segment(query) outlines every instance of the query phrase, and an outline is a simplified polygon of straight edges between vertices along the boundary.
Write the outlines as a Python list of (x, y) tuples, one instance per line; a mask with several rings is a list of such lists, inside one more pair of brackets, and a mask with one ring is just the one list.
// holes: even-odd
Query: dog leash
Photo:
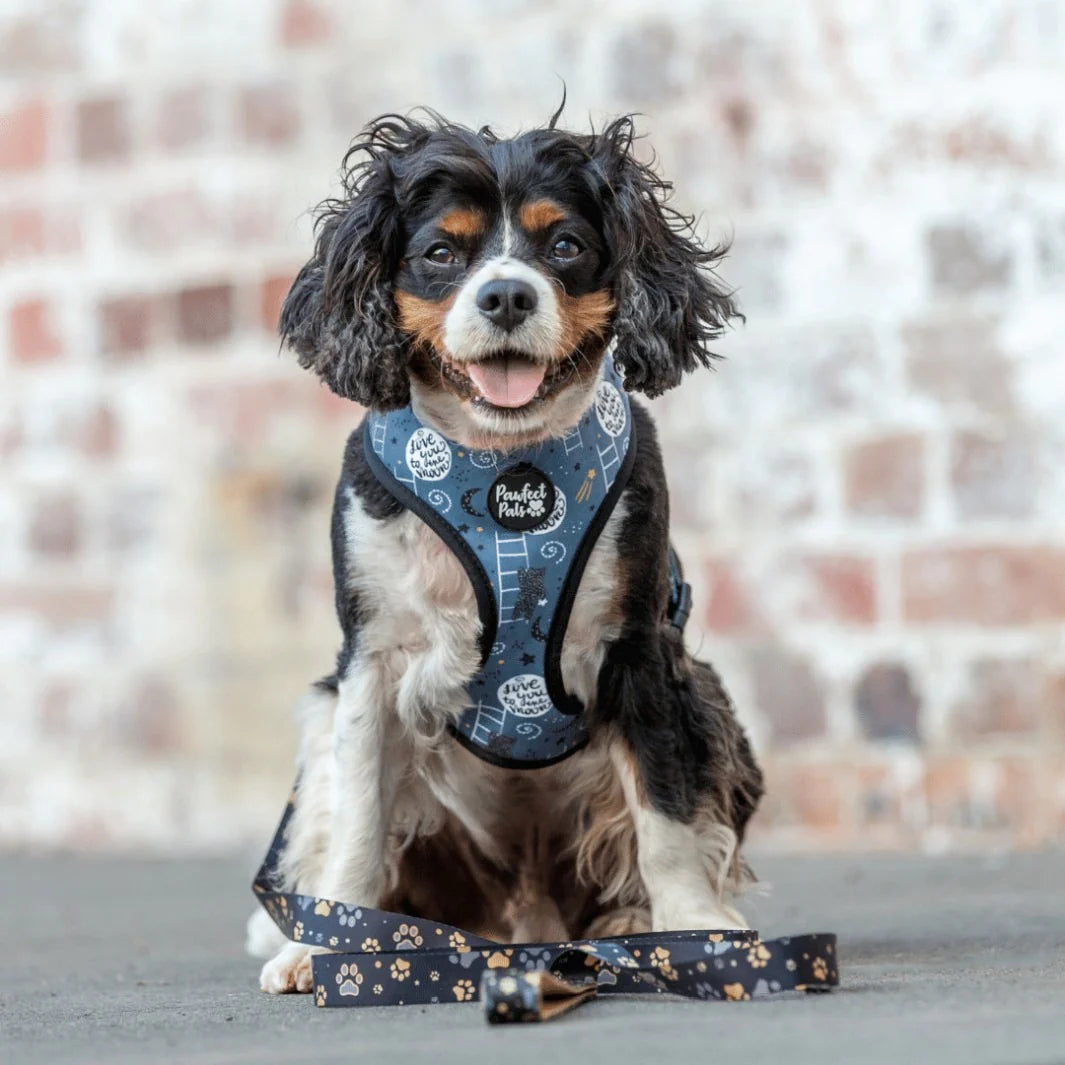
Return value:
[(558, 943), (502, 944), (438, 922), (327, 899), (275, 890), (276, 872), (294, 805), (290, 800), (252, 887), (256, 897), (280, 929), (292, 941), (330, 950), (312, 957), (315, 1005), (322, 1007), (407, 1005), (481, 1001), (489, 1023), (549, 1020), (600, 994), (676, 994), (699, 1000), (739, 1000), (786, 991), (826, 992), (839, 984), (835, 934), (813, 933), (762, 941), (754, 930), (710, 930), (661, 932)]

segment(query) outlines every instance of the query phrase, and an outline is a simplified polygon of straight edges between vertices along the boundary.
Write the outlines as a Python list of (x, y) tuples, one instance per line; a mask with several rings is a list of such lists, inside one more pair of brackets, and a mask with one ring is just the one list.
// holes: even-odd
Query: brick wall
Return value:
[(368, 116), (425, 102), (467, 122), (512, 129), (544, 120), (568, 82), (570, 123), (636, 108), (684, 205), (702, 211), (708, 232), (736, 236), (725, 274), (738, 288), (750, 321), (720, 345), (728, 361), (657, 403), (674, 493), (676, 536), (697, 589), (692, 641), (723, 669), (769, 771), (770, 792), (756, 832), (763, 847), (1030, 847), (1061, 838), (1065, 829), (1065, 340), (1065, 4), (1059, 0), (652, 4), (649, 0), (361, 4), (235, 0), (161, 4), (14, 0), (0, 14), (0, 692), (0, 844), (211, 849), (263, 838), (290, 781), (292, 706), (306, 682), (329, 667), (338, 637), (331, 612), (327, 512), (343, 440), (359, 415), (278, 354), (274, 328), (280, 299), (311, 244), (307, 208), (330, 192), (343, 147)]

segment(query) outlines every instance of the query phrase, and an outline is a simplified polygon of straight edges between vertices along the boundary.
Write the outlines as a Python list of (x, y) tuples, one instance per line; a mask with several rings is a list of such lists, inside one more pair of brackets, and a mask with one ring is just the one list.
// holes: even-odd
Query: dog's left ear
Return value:
[(716, 356), (706, 345), (722, 334), (730, 319), (742, 317), (730, 293), (712, 271), (728, 247), (703, 247), (694, 233), (694, 220), (665, 205), (672, 186), (657, 175), (651, 166), (637, 161), (631, 152), (636, 131), (631, 116), (623, 116), (592, 137), (591, 157), (599, 178), (607, 241), (614, 257), (615, 337), (615, 362), (623, 372), (627, 389), (655, 396), (677, 385), (684, 373), (709, 364)]

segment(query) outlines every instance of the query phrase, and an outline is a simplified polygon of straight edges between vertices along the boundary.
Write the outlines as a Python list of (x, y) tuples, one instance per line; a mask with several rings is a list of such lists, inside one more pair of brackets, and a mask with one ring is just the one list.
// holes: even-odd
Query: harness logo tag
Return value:
[(488, 489), (487, 503), (490, 514), (498, 524), (509, 531), (522, 532), (532, 529), (545, 522), (554, 511), (556, 492), (555, 487), (545, 474), (532, 465), (524, 463), (503, 472)]

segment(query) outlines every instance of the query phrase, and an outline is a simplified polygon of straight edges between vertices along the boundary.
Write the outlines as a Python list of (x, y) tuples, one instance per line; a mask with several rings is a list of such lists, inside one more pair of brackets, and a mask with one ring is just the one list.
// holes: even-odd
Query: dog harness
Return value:
[(592, 405), (566, 436), (506, 452), (465, 448), (423, 423), (410, 406), (389, 413), (370, 413), (364, 423), (364, 448), (371, 469), (392, 496), (423, 520), (449, 545), (472, 581), (482, 625), (480, 670), (469, 685), (470, 704), (452, 731), (459, 742), (483, 759), (501, 766), (535, 768), (556, 763), (583, 747), (588, 739), (581, 703), (564, 689), (560, 665), (562, 646), (575, 594), (592, 550), (628, 480), (635, 453), (630, 403), (612, 359), (608, 354)]

